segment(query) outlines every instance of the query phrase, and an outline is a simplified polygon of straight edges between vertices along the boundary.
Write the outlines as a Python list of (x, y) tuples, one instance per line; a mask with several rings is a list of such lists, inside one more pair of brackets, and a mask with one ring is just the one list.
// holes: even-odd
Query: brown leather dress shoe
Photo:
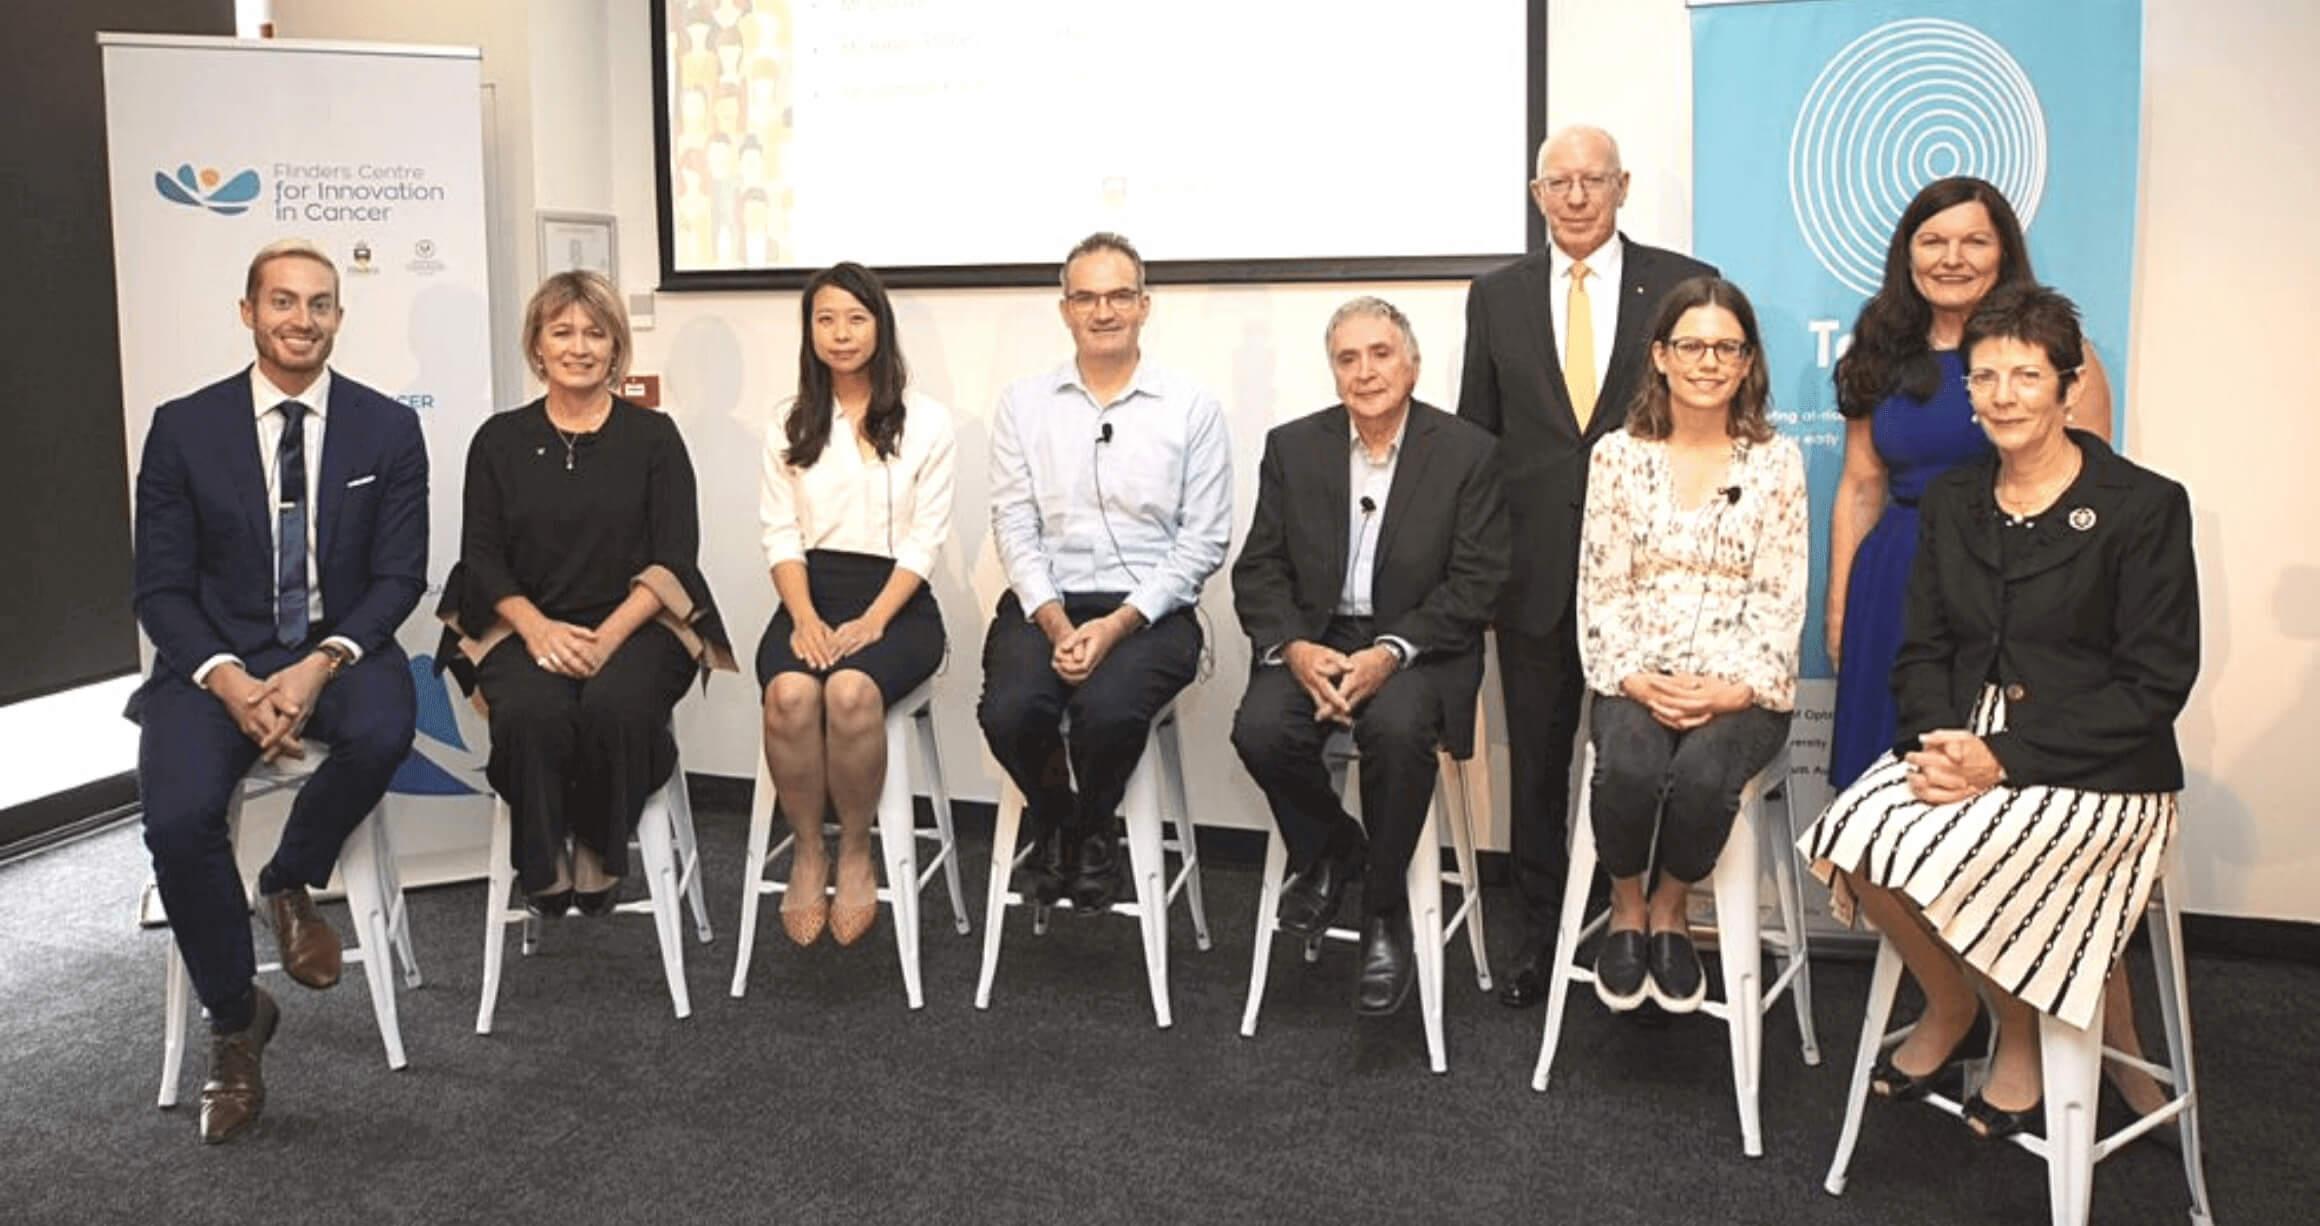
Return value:
[(312, 989), (328, 989), (339, 981), (342, 971), (342, 951), (339, 937), (317, 909), (305, 887), (296, 885), (264, 897), (263, 913), (277, 937), (283, 970), (295, 981)]
[(254, 986), (255, 1008), (250, 1026), (239, 1032), (213, 1035), (210, 1074), (200, 1094), (199, 1137), (204, 1144), (217, 1144), (230, 1140), (256, 1122), (266, 1100), (261, 1067), (262, 1052), (279, 1025), (279, 1009), (269, 994)]

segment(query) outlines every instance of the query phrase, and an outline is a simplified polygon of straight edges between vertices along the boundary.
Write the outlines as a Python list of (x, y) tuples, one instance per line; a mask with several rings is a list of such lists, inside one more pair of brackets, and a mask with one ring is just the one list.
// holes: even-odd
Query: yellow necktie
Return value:
[(1585, 287), (1585, 281), (1591, 270), (1582, 262), (1575, 261), (1571, 268), (1571, 284), (1567, 301), (1567, 339), (1563, 366), (1569, 396), (1578, 426), (1583, 433), (1591, 421), (1598, 395), (1593, 348), (1594, 336), (1590, 298)]

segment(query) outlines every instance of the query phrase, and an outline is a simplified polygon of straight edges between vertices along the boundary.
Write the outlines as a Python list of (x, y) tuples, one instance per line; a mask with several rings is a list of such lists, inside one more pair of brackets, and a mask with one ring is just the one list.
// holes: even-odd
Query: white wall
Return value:
[[(2190, 485), (2197, 505), (2209, 637), (2205, 672), (2182, 731), (2194, 778), (2185, 800), (2183, 846), (2195, 910), (2320, 921), (2320, 824), (2305, 820), (2309, 796), (2294, 765), (2307, 727), (2320, 727), (2320, 550), (2306, 524), (2320, 516), (2320, 493), (2301, 469), (2320, 449), (2320, 421), (2277, 374), (2320, 325), (2310, 274), (2320, 273), (2320, 244), (2300, 214), (2320, 192), (2320, 152), (2304, 118), (2320, 112), (2320, 82), (2305, 68), (2320, 52), (2320, 14), (2298, 0), (2147, 0), (2144, 188), (2134, 344), (2127, 365), (2133, 454)], [(497, 313), (512, 322), (533, 277), (532, 208), (610, 210), (620, 217), (623, 288), (647, 290), (656, 282), (648, 12), (641, 0), (528, 0), (521, 4), (275, 0), (280, 34), (482, 44), (487, 80), (500, 82), (496, 132), (502, 175), (493, 238), (514, 245)], [(712, 580), (745, 655), (771, 612), (772, 594), (754, 550), (754, 463), (767, 411), (794, 383), (797, 299), (791, 294), (659, 295), (657, 327), (638, 336), (640, 369), (660, 374), (700, 468)], [(1146, 338), (1147, 352), (1206, 381), (1226, 401), (1236, 445), (1238, 518), (1245, 527), (1262, 430), (1333, 399), (1316, 332), (1343, 296), (1378, 291), (1410, 312), (1427, 354), (1419, 395), (1447, 408), (1455, 399), (1463, 285), (1163, 287)], [(1685, 249), (1691, 228), (1689, 22), (1680, 0), (1550, 0), (1549, 122), (1596, 122), (1616, 132), (1636, 181), (1623, 227), (1642, 240)], [(921, 386), (960, 412), (964, 453), (980, 454), (992, 398), (1005, 379), (1058, 362), (1069, 348), (1048, 290), (916, 291), (896, 295), (901, 333)], [(945, 756), (957, 795), (992, 798), (996, 778), (971, 721), (982, 627), (1002, 586), (988, 540), (984, 474), (971, 462), (960, 474), (957, 536), (936, 577), (954, 648), (941, 688)], [(1220, 577), (1206, 599), (1217, 671), (1186, 695), (1193, 806), (1202, 823), (1261, 826), (1264, 812), (1223, 740), (1248, 659)], [(750, 686), (721, 679), (679, 716), (691, 769), (749, 774), (756, 716)], [(1495, 795), (1505, 795), (1494, 681), (1486, 687)], [(930, 209), (962, 185), (928, 184)]]

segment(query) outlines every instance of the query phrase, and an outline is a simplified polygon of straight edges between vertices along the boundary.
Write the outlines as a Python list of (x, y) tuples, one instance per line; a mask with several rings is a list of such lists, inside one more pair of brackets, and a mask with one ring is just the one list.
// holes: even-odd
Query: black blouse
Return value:
[(615, 398), (609, 416), (596, 431), (575, 436), (559, 433), (547, 417), (544, 399), (487, 419), (473, 437), (466, 467), (461, 557), (447, 584), (439, 612), (469, 638), (481, 637), (498, 619), (496, 604), (511, 595), (527, 596), (549, 618), (594, 627), (625, 600), (636, 578), (656, 563), (675, 575), (695, 604), (694, 630), (711, 643), (726, 646), (726, 636), (698, 567), (699, 527), (695, 478), (682, 437), (667, 415)]

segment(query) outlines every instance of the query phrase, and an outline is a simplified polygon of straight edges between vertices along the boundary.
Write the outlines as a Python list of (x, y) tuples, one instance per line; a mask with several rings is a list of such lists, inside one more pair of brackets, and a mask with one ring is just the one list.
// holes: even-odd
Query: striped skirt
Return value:
[[(1999, 787), (1961, 802), (1933, 805), (1914, 798), (1902, 760), (1887, 752), (1837, 798), (1798, 843), (1816, 876), (1832, 889), (1834, 915), (1852, 924), (1855, 900), (1840, 870), (1904, 895), (1920, 908), (1933, 929), (1959, 956), (2005, 991), (2081, 1029), (2091, 1022), (2107, 976), (2147, 903), (2177, 825), (2175, 793), (2101, 793), (2056, 786)], [(1974, 712), (1972, 729), (1983, 736), (2005, 728), (2005, 703), (1995, 687), (1989, 687)]]

